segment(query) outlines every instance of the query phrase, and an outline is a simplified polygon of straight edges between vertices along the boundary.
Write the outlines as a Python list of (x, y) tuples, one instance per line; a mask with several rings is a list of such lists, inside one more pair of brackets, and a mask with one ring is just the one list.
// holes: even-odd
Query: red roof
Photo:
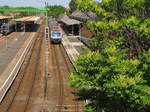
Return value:
[(70, 8), (66, 8), (66, 11), (70, 12), (68, 11), (72, 10)]
[(82, 36), (84, 36), (88, 38), (92, 38), (94, 34), (89, 30), (83, 27), (80, 29), (80, 31)]

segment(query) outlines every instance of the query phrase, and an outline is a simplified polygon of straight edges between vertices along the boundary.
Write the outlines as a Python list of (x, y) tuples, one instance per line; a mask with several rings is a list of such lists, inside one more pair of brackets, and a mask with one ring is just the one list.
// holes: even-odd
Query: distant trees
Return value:
[[(6, 15), (6, 16), (10, 14), (5, 12), (0, 11), (0, 12), (2, 15)], [(0, 6), (0, 8), (5, 8), (6, 9), (10, 8), (10, 7), (6, 5), (4, 6)]]
[(0, 8), (7, 8), (5, 9), (10, 8), (10, 7), (6, 5), (4, 6), (0, 6)]
[[(48, 15), (56, 18), (61, 14), (65, 12), (67, 13), (69, 12), (66, 12), (66, 8), (60, 5), (55, 5), (53, 6), (46, 6), (49, 8), (49, 12)], [(22, 12), (21, 11), (20, 16), (30, 16), (38, 14), (36, 12), (30, 13), (28, 13), (28, 10), (32, 9), (36, 9), (38, 8), (30, 7), (15, 7), (4, 6), (0, 7), (1, 8), (7, 9), (12, 8), (16, 9), (14, 8), (19, 9), (27, 9), (27, 12)], [(3, 14), (7, 15), (5, 14), (9, 15), (9, 13), (3, 13)]]
[(65, 12), (66, 12), (66, 8), (62, 6), (58, 5), (53, 5), (55, 6), (48, 6), (49, 10), (49, 16), (55, 17), (56, 18), (61, 14)]
[[(38, 8), (30, 7), (15, 7), (5, 6), (1, 6), (0, 8), (9, 9), (9, 8), (14, 9), (27, 9), (28, 10), (32, 9), (36, 9)], [(35, 12), (31, 13), (28, 13), (28, 11), (26, 12), (20, 12), (20, 15), (18, 15), (22, 17), (25, 16), (32, 16), (37, 14)], [(8, 15), (13, 12), (0, 12), (4, 15)]]
[[(35, 12), (30, 13), (32, 12), (29, 13), (27, 10), (27, 12), (22, 12), (21, 11), (20, 16), (24, 17), (22, 16), (34, 16), (39, 14)], [(20, 9), (25, 9), (29, 10), (33, 9), (37, 9), (38, 8), (30, 7), (16, 7)]]

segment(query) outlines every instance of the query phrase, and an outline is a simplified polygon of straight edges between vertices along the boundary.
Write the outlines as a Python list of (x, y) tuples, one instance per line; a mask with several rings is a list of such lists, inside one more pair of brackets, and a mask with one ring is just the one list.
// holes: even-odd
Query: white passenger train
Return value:
[(61, 43), (62, 38), (62, 34), (60, 28), (60, 27), (57, 22), (58, 21), (52, 20), (49, 21), (50, 35), (50, 39), (51, 43)]
[(50, 39), (52, 43), (61, 43), (62, 36), (60, 31), (54, 30), (52, 30), (51, 33), (50, 37), (52, 37)]

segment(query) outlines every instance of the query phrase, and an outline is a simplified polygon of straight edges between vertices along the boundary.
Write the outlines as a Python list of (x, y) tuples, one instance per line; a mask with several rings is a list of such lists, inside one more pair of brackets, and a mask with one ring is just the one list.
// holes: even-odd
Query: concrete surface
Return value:
[[(0, 57), (2, 59), (0, 65), (1, 65), (0, 82), (0, 102), (1, 102), (7, 92), (7, 91), (11, 85), (17, 75), (18, 72), (27, 54), (28, 50), (29, 50), (34, 39), (36, 33), (20, 33), (22, 34), (15, 36), (17, 37), (12, 38), (12, 37), (7, 39), (9, 40), (7, 41), (8, 45), (7, 47), (1, 48), (3, 47), (1, 44)], [(6, 44), (6, 40), (4, 41), (2, 41), (4, 46)]]
[(23, 43), (24, 43), (27, 38), (28, 40), (29, 34), (30, 33), (26, 33), (26, 35), (24, 32), (20, 33), (19, 32), (17, 33), (14, 32), (14, 34), (11, 34), (10, 37), (3, 37), (2, 41), (1, 39), (0, 42), (0, 76), (1, 74), (5, 69), (17, 53), (21, 47)]
[(79, 36), (67, 36), (63, 30), (61, 28), (62, 34), (63, 32), (62, 43), (69, 57), (73, 64), (76, 59), (77, 59), (78, 55), (85, 53), (83, 52), (83, 48), (85, 45), (79, 40)]

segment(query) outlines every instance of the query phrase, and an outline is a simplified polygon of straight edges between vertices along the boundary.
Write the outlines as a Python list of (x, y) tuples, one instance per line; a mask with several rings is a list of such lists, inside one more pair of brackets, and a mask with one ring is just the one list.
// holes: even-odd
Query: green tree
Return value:
[(71, 12), (74, 12), (77, 8), (76, 0), (71, 0), (69, 4), (69, 6), (71, 10)]
[[(78, 98), (84, 100), (89, 100), (90, 102), (87, 107), (91, 107), (94, 111), (92, 112), (98, 112), (103, 109), (107, 112), (140, 112), (148, 110), (150, 106), (150, 88), (146, 79), (145, 81), (144, 75), (147, 75), (147, 69), (143, 70), (144, 69), (138, 69), (141, 68), (141, 64), (144, 65), (149, 68), (150, 66), (150, 65), (143, 63), (142, 60), (143, 58), (139, 60), (136, 59), (132, 60), (125, 59), (126, 55), (126, 50), (117, 50), (115, 46), (110, 45), (110, 46), (104, 49), (99, 52), (90, 52), (85, 55), (83, 55), (79, 56), (78, 60), (75, 65), (78, 71), (71, 73), (69, 79), (70, 77), (70, 85), (74, 87), (81, 88), (77, 91), (76, 95), (80, 97)], [(147, 55), (148, 59), (150, 58), (150, 55)]]
[[(30, 7), (15, 7), (5, 6), (1, 6), (0, 8), (9, 9), (9, 8), (14, 9), (27, 9), (28, 10), (32, 9), (36, 9), (38, 8)], [(20, 12), (19, 18), (20, 17), (27, 16), (31, 16), (36, 15), (36, 13), (32, 13), (24, 12)], [(4, 12), (6, 13), (2, 12), (3, 15), (9, 15), (10, 12)]]
[(82, 100), (88, 100), (88, 104), (84, 107), (86, 112), (101, 112), (103, 109), (106, 112), (149, 112), (150, 110), (150, 61), (150, 31), (149, 27), (150, 23), (149, 14), (149, 10), (150, 6), (147, 6), (150, 2), (146, 0), (104, 0), (100, 3), (98, 3), (93, 0), (77, 0), (77, 6), (80, 10), (85, 11), (92, 11), (96, 13), (99, 17), (100, 22), (90, 22), (85, 24), (88, 29), (94, 33), (94, 38), (91, 40), (90, 51), (84, 55), (80, 55), (78, 59), (75, 63), (76, 71), (70, 74), (70, 79), (69, 84), (74, 87), (77, 87), (76, 95)]
[(49, 16), (55, 17), (56, 18), (61, 14), (67, 11), (66, 10), (63, 6), (57, 5), (53, 5), (55, 6), (48, 6), (49, 10)]

